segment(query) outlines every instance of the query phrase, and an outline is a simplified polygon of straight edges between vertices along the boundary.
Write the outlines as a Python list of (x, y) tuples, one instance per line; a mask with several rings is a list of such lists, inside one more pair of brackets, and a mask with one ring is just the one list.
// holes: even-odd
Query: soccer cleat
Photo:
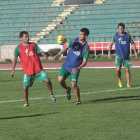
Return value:
[(119, 80), (118, 85), (121, 89), (122, 85), (122, 82), (120, 81)]
[(24, 104), (24, 107), (28, 107), (30, 105), (28, 104)]
[(67, 100), (71, 100), (71, 96), (70, 91), (71, 93), (71, 88), (69, 86), (68, 89), (66, 93), (67, 95)]
[(80, 101), (76, 101), (76, 105), (78, 105), (82, 103)]
[(56, 99), (54, 95), (50, 95), (50, 98), (53, 104), (54, 103), (56, 102)]
[(127, 87), (130, 88), (132, 86), (129, 84), (127, 84)]

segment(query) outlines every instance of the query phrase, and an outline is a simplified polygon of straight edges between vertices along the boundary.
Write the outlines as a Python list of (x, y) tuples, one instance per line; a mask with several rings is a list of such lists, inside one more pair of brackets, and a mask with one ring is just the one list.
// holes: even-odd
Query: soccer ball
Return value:
[(57, 38), (57, 43), (60, 45), (64, 45), (66, 43), (66, 39), (65, 35), (59, 35)]

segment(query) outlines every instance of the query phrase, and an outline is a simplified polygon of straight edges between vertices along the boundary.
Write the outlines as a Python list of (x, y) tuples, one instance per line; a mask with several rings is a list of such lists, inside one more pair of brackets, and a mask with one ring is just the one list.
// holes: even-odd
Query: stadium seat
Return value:
[[(50, 32), (49, 35), (44, 36), (44, 38), (40, 39), (40, 44), (45, 44), (47, 43), (52, 44), (56, 43), (56, 39), (59, 34), (65, 34), (68, 41), (72, 38), (78, 36), (80, 28), (86, 27), (89, 28), (90, 32), (88, 39), (89, 42), (96, 42), (111, 41), (114, 34), (117, 30), (117, 24), (120, 22), (124, 22), (126, 25), (126, 31), (130, 32), (132, 36), (135, 40), (139, 40), (140, 26), (140, 15), (139, 0), (113, 0), (115, 1), (110, 0), (106, 0), (104, 4), (99, 4), (79, 5), (77, 9), (72, 11), (72, 14), (69, 14), (66, 19), (61, 22), (61, 24), (58, 24), (57, 27)], [(26, 0), (22, 1), (14, 0), (12, 1), (2, 1), (0, 7), (1, 10), (0, 15), (0, 42), (5, 45), (12, 44), (18, 44), (19, 40), (18, 36), (20, 31), (25, 30), (29, 31), (30, 37), (34, 38), (38, 34), (44, 29), (66, 9), (70, 6), (52, 6), (53, 0)]]

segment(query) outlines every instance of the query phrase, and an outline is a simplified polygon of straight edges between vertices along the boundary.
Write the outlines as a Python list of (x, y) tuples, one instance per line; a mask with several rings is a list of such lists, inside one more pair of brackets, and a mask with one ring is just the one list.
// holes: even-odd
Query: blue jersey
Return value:
[(67, 57), (63, 65), (65, 69), (66, 69), (71, 72), (72, 72), (73, 67), (74, 68), (77, 68), (83, 61), (83, 56), (85, 52), (88, 48), (88, 44), (86, 42), (83, 46), (79, 41), (79, 38), (76, 38), (72, 43), (70, 47), (70, 49), (68, 53)]
[(129, 34), (128, 33), (124, 33), (124, 35), (119, 35), (119, 34), (117, 31), (115, 38), (115, 51), (118, 57), (124, 59), (125, 59), (129, 58), (130, 50), (130, 43)]

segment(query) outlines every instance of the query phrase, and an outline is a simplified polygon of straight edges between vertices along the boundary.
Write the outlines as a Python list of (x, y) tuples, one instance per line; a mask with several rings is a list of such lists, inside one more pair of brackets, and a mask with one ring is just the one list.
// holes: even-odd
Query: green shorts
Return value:
[(116, 56), (115, 59), (116, 68), (117, 67), (122, 67), (122, 63), (124, 67), (131, 67), (131, 65), (132, 67), (131, 62), (129, 58), (127, 59), (122, 59)]
[(42, 82), (46, 79), (48, 79), (48, 76), (44, 70), (42, 70), (42, 71), (36, 74), (32, 75), (30, 75), (24, 74), (23, 81), (23, 85), (26, 86), (32, 86), (34, 82), (34, 81), (35, 78), (39, 79), (40, 82)]
[(78, 82), (78, 78), (79, 76), (80, 70), (75, 73), (70, 72), (63, 67), (65, 66), (62, 65), (59, 75), (60, 76), (64, 77), (66, 79), (70, 74), (70, 78), (72, 82), (77, 83)]

